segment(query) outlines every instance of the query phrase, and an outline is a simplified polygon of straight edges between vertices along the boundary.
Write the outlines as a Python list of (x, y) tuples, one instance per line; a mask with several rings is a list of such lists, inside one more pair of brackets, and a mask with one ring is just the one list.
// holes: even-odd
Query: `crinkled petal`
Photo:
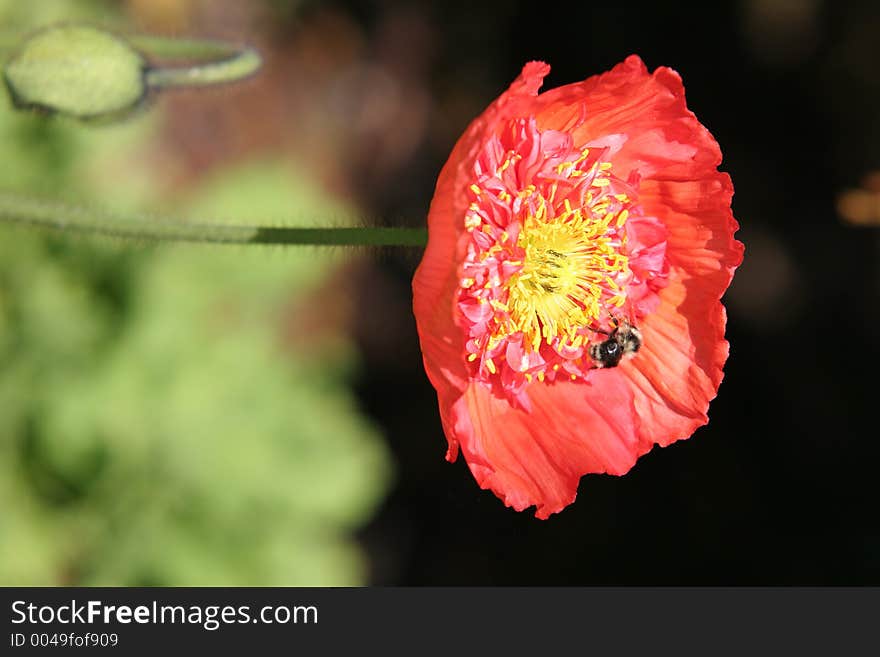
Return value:
[(597, 141), (608, 135), (626, 136), (614, 158), (615, 168), (620, 171), (638, 170), (643, 180), (661, 172), (668, 176), (688, 177), (696, 167), (705, 171), (714, 170), (721, 158), (717, 143), (686, 107), (684, 90), (679, 74), (663, 66), (649, 73), (639, 57), (632, 55), (609, 72), (580, 82), (553, 89), (539, 96), (534, 107), (540, 128), (570, 131), (578, 145)]
[(528, 390), (532, 410), (525, 411), (494, 395), (486, 384), (474, 383), (452, 406), (452, 414), (446, 430), (454, 435), (473, 474), (481, 487), (491, 490), (517, 511), (536, 505), (536, 517), (544, 518), (561, 510), (575, 499), (580, 476), (590, 473), (624, 474), (631, 468), (642, 451), (637, 439), (631, 385), (622, 372), (608, 369), (591, 385), (563, 383), (548, 385), (532, 385)]
[(644, 344), (637, 357), (622, 366), (635, 385), (635, 407), (640, 419), (640, 435), (644, 441), (665, 445), (690, 435), (698, 427), (706, 423), (709, 402), (717, 395), (729, 349), (725, 338), (726, 313), (720, 300), (742, 258), (743, 246), (732, 237), (737, 227), (730, 210), (732, 187), (726, 174), (713, 173), (704, 179), (684, 182), (646, 181), (641, 191), (641, 200), (648, 211), (663, 218), (668, 230), (667, 253), (671, 266), (668, 286), (661, 291), (659, 308), (644, 318), (641, 327)]
[(637, 173), (640, 179), (639, 200), (646, 214), (657, 217), (667, 229), (666, 255), (670, 264), (669, 285), (659, 293), (660, 307), (640, 320), (644, 343), (638, 357), (620, 367), (633, 379), (635, 408), (639, 416), (640, 439), (647, 449), (654, 443), (665, 445), (692, 434), (696, 428), (706, 423), (708, 404), (717, 394), (729, 348), (724, 338), (726, 315), (720, 300), (742, 258), (742, 245), (733, 236), (738, 227), (731, 213), (732, 186), (728, 175), (716, 171), (722, 157), (717, 142), (687, 107), (681, 78), (673, 70), (661, 67), (650, 74), (638, 57), (632, 56), (608, 73), (542, 94), (538, 100), (538, 120), (542, 128), (573, 131), (576, 143), (593, 141), (605, 134), (628, 136), (614, 157), (615, 168)]
[[(689, 293), (681, 280), (670, 276), (673, 280), (661, 295), (661, 303), (655, 311), (646, 317), (640, 327), (644, 343), (636, 358), (621, 364), (618, 369), (629, 378), (633, 386), (634, 406), (639, 419), (639, 436), (646, 452), (654, 443), (665, 446), (679, 439), (689, 437), (694, 430), (708, 421), (706, 414), (710, 400), (715, 397), (722, 377), (721, 369), (728, 355), (728, 344), (723, 338), (725, 318), (723, 308), (717, 300), (714, 304)], [(700, 307), (701, 314), (699, 321), (691, 321), (682, 311), (682, 304)]]
[[(475, 154), (500, 121), (521, 111), (524, 103), (532, 102), (550, 67), (540, 62), (530, 62), (506, 92), (499, 97), (467, 130), (457, 143), (439, 177), (429, 212), (428, 223), (429, 238), (425, 253), (413, 279), (413, 305), (426, 371), (439, 396), (441, 417), (450, 417), (449, 403), (464, 392), (467, 385), (467, 373), (463, 359), (465, 335), (455, 322), (454, 293), (458, 285), (457, 269), (461, 259), (461, 238), (464, 233), (463, 216), (467, 203), (466, 192)], [(457, 452), (457, 443), (454, 435), (447, 431), (449, 446), (448, 458), (454, 459)]]

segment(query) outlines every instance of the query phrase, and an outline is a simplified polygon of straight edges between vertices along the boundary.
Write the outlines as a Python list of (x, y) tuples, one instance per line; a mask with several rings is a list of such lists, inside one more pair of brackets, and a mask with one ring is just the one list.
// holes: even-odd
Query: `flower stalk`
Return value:
[(0, 223), (38, 227), (55, 231), (114, 237), (128, 240), (154, 242), (179, 242), (248, 245), (292, 245), (378, 247), (400, 246), (405, 247), (424, 247), (427, 241), (427, 229), (388, 227), (301, 227), (215, 224), (154, 217), (130, 217), (104, 211), (79, 207), (60, 202), (35, 199), (10, 193), (0, 192)]
[(168, 59), (184, 59), (196, 62), (190, 65), (175, 67), (151, 67), (145, 73), (146, 84), (153, 89), (163, 89), (171, 87), (196, 87), (240, 81), (256, 73), (262, 64), (262, 59), (255, 49), (248, 47), (238, 47), (227, 43), (215, 41), (185, 40), (151, 36), (134, 36), (127, 39), (136, 49), (153, 56)]

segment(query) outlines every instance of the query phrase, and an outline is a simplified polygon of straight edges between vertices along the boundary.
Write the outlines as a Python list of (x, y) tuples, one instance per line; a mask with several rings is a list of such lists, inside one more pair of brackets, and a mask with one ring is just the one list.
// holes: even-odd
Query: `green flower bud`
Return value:
[(127, 113), (138, 106), (146, 95), (145, 73), (147, 65), (143, 57), (124, 40), (104, 30), (95, 27), (79, 25), (62, 25), (47, 28), (30, 37), (4, 67), (4, 79), (15, 106), (69, 115), (81, 119), (111, 118)]

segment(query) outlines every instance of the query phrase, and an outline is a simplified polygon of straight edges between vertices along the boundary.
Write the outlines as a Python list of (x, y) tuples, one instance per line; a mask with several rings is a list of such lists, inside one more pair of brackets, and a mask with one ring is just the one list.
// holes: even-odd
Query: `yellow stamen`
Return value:
[[(576, 348), (584, 345), (586, 339), (578, 334), (583, 328), (597, 325), (606, 302), (602, 298), (603, 290), (609, 288), (616, 292), (611, 303), (619, 307), (625, 300), (616, 278), (628, 269), (628, 257), (619, 252), (614, 230), (609, 227), (616, 216), (608, 212), (609, 202), (596, 207), (574, 207), (566, 197), (558, 215), (549, 218), (543, 211), (527, 217), (523, 224), (517, 243), (525, 252), (522, 268), (507, 281), (508, 299), (503, 309), (509, 316), (509, 321), (497, 327), (497, 335), (505, 336), (512, 332), (522, 332), (527, 345), (537, 351), (543, 341), (550, 345), (560, 336), (564, 343)], [(627, 215), (624, 210), (616, 217), (618, 226), (621, 214), (626, 221)], [(539, 204), (539, 209), (545, 208), (545, 204)], [(610, 167), (600, 167), (606, 172)]]

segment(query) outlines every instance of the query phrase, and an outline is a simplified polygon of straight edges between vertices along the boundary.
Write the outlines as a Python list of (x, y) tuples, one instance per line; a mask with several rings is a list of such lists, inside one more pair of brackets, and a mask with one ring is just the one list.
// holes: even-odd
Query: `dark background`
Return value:
[[(373, 560), (374, 584), (880, 584), (880, 527), (876, 471), (880, 442), (873, 418), (876, 409), (877, 229), (846, 224), (836, 210), (837, 197), (877, 167), (880, 147), (880, 7), (872, 3), (758, 1), (708, 3), (537, 3), (527, 2), (341, 3), (379, 43), (390, 16), (403, 15), (426, 31), (430, 44), (413, 47), (411, 66), (424, 66), (433, 96), (442, 99), (429, 121), (449, 127), (446, 139), (424, 144), (385, 181), (373, 179), (362, 191), (365, 202), (379, 216), (423, 217), (434, 179), (455, 139), (471, 117), (443, 112), (443, 102), (456, 87), (488, 104), (531, 58), (551, 63), (548, 89), (607, 70), (631, 53), (639, 53), (650, 69), (668, 65), (683, 75), (689, 106), (719, 141), (736, 190), (733, 206), (747, 252), (726, 299), (731, 354), (718, 398), (711, 404), (709, 424), (688, 440), (647, 454), (626, 477), (589, 476), (582, 479), (575, 505), (545, 521), (506, 508), (493, 494), (478, 489), (463, 460), (448, 465), (434, 394), (421, 369), (414, 323), (406, 317), (394, 358), (367, 334), (360, 339), (369, 362), (357, 387), (364, 406), (384, 427), (399, 464), (398, 485), (374, 521), (361, 533)], [(399, 298), (405, 298), (416, 258), (393, 253), (382, 265)], [(369, 290), (365, 289), (363, 315), (376, 308)]]

